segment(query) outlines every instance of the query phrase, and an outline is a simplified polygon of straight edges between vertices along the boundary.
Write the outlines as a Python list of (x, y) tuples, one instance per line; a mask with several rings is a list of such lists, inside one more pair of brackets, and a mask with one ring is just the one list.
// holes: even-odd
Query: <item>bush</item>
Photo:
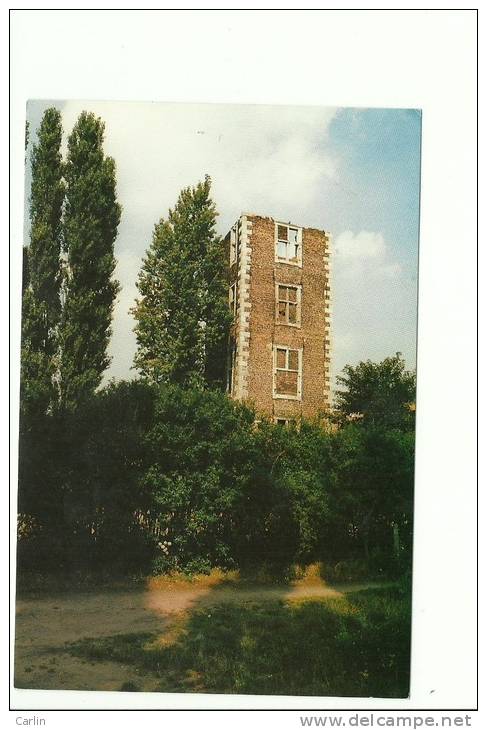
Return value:
[(323, 554), (356, 557), (360, 554), (369, 562), (372, 549), (377, 548), (389, 555), (393, 555), (393, 522), (399, 526), (400, 540), (409, 555), (411, 550), (414, 470), (414, 433), (374, 426), (347, 424), (334, 435), (332, 478), (330, 482), (330, 515), (324, 531)]
[(323, 563), (322, 568), (322, 576), (325, 580), (333, 583), (352, 582), (364, 580), (378, 577), (371, 569), (369, 562), (363, 558), (349, 558), (333, 563)]
[[(169, 385), (151, 386), (143, 381), (112, 383), (87, 400), (74, 412), (53, 414), (31, 423), (23, 422), (19, 498), (22, 514), (18, 565), (38, 569), (109, 570), (158, 574), (177, 571), (193, 574), (217, 567), (250, 573), (262, 565), (270, 575), (286, 576), (292, 563), (308, 564), (326, 557), (329, 580), (351, 580), (374, 576), (396, 577), (411, 568), (414, 433), (350, 423), (332, 434), (317, 423), (302, 422), (299, 428), (277, 426), (261, 418), (257, 424), (254, 410), (222, 393)], [(392, 524), (399, 526), (399, 548), (393, 541)]]
[(256, 426), (255, 414), (250, 408), (231, 400), (224, 393), (184, 389), (174, 386), (163, 386), (157, 391), (154, 424), (148, 435), (150, 465), (145, 475), (145, 487), (151, 493), (153, 502), (152, 512), (169, 547), (166, 557), (158, 559), (158, 566), (169, 564), (178, 570), (193, 572), (200, 566), (203, 572), (213, 567), (250, 569), (265, 563), (273, 573), (282, 573), (291, 563), (308, 559), (316, 555), (322, 521), (327, 511), (326, 482), (328, 475), (329, 452), (326, 433), (317, 426), (303, 424), (301, 430), (280, 428), (263, 420)]
[(141, 479), (145, 470), (145, 436), (153, 415), (153, 390), (141, 381), (112, 383), (86, 400), (73, 412), (57, 412), (29, 422), (24, 418), (20, 452), (19, 507), (36, 526), (37, 534), (30, 533), (29, 542), (19, 542), (19, 565), (34, 567), (39, 570), (80, 569), (102, 569), (107, 566), (120, 571), (147, 568), (154, 552), (155, 538), (140, 526), (140, 517), (149, 508), (149, 495), (144, 492)]
[(19, 539), (17, 543), (17, 565), (19, 570), (24, 571), (29, 570), (41, 573), (48, 571), (59, 572), (65, 567), (67, 557), (64, 536), (60, 531), (50, 530), (40, 530), (34, 534)]

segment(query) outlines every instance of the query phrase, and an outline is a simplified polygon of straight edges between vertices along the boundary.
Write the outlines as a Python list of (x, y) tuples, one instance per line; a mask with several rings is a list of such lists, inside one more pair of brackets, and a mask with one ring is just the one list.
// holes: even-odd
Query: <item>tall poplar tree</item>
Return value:
[[(60, 264), (61, 238), (61, 220), (64, 194), (63, 167), (61, 152), (62, 129), (60, 112), (54, 108), (49, 108), (44, 113), (31, 156), (31, 166), (32, 176), (30, 202), (30, 245), (24, 249), (23, 264), (22, 338), (21, 355), (21, 408), (23, 413), (35, 412), (40, 415), (48, 410), (58, 398), (53, 378), (56, 369), (57, 333), (61, 313), (60, 290), (61, 283)], [(26, 145), (28, 140), (26, 131)]]
[(205, 362), (204, 378), (207, 386), (224, 389), (226, 384), (227, 353), (229, 329), (233, 316), (229, 309), (227, 262), (221, 237), (215, 235), (209, 242), (203, 262), (203, 306), (202, 317), (205, 324), (204, 332)]
[(65, 167), (66, 193), (63, 229), (63, 242), (66, 261), (63, 288), (64, 302), (60, 332), (60, 381), (61, 401), (64, 407), (74, 407), (97, 388), (110, 361), (107, 353), (114, 301), (119, 288), (118, 282), (113, 279), (115, 265), (114, 248), (121, 212), (116, 196), (115, 164), (112, 158), (105, 156), (103, 149), (105, 124), (92, 113), (83, 112), (78, 119), (68, 140), (68, 152)]
[(199, 387), (223, 385), (225, 368), (225, 349), (230, 318), (222, 241), (215, 231), (217, 211), (210, 196), (211, 180), (207, 175), (204, 181), (182, 190), (174, 209), (170, 210), (167, 219), (161, 219), (155, 227), (152, 242), (144, 260), (137, 284), (141, 297), (132, 311), (137, 322), (135, 330), (138, 344), (134, 364), (144, 376), (156, 382), (168, 382)]

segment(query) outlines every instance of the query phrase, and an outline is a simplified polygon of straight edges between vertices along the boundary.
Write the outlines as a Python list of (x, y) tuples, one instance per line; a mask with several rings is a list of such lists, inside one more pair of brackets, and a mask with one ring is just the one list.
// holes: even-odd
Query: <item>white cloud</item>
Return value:
[[(408, 279), (399, 262), (395, 261), (390, 247), (382, 232), (360, 231), (355, 233), (347, 229), (338, 235), (333, 245), (332, 268), (333, 319), (332, 326), (334, 347), (332, 376), (339, 374), (345, 364), (367, 359), (380, 360), (398, 350), (404, 350), (405, 332), (409, 343), (409, 333), (415, 329), (415, 282)], [(410, 347), (406, 353), (411, 361), (412, 354)]]
[(392, 262), (392, 263), (381, 266), (379, 270), (382, 276), (390, 278), (394, 278), (401, 273), (402, 269), (400, 264), (396, 262)]
[(338, 275), (349, 279), (360, 279), (366, 275), (368, 279), (378, 280), (397, 277), (401, 272), (401, 267), (399, 263), (391, 259), (391, 255), (383, 235), (379, 232), (361, 231), (355, 234), (351, 231), (347, 230), (338, 235), (333, 245), (333, 259), (334, 269)]
[(130, 245), (142, 250), (148, 244), (147, 235), (153, 224), (173, 206), (182, 187), (195, 183), (209, 173), (213, 180), (213, 195), (220, 213), (221, 233), (225, 232), (242, 211), (253, 210), (278, 217), (301, 219), (308, 216), (315, 202), (322, 179), (331, 179), (336, 171), (334, 161), (324, 148), (328, 127), (335, 113), (333, 109), (267, 106), (114, 103), (96, 102), (67, 102), (62, 109), (65, 129), (70, 130), (81, 110), (86, 108), (100, 115), (106, 124), (106, 150), (116, 160), (119, 198), (125, 208), (120, 232), (122, 245), (125, 227), (146, 237), (143, 241), (131, 239)]
[(345, 231), (337, 237), (334, 246), (335, 255), (340, 258), (362, 260), (371, 258), (376, 259), (380, 259), (384, 257), (386, 250), (385, 242), (382, 233), (363, 231), (355, 234), (351, 231)]

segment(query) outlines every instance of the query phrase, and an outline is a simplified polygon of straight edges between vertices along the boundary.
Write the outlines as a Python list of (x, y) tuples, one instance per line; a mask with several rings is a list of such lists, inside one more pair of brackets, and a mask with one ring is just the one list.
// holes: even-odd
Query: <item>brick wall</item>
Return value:
[[(230, 267), (230, 283), (237, 282), (237, 310), (232, 335), (236, 343), (236, 359), (233, 396), (253, 402), (257, 410), (274, 417), (290, 418), (311, 417), (328, 406), (330, 389), (329, 370), (330, 363), (328, 238), (324, 232), (309, 228), (302, 228), (302, 267), (275, 261), (275, 223), (274, 219), (251, 215), (239, 218), (239, 256), (236, 264)], [(302, 385), (301, 400), (273, 398), (273, 376), (274, 366), (273, 349), (275, 345), (302, 350)], [(276, 322), (276, 284), (301, 286), (301, 320), (299, 328)], [(229, 251), (229, 236), (226, 241)]]

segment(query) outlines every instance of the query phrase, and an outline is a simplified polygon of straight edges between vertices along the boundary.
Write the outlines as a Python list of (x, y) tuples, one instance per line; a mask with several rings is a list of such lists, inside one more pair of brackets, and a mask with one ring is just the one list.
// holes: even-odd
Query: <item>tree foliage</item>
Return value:
[(410, 556), (413, 500), (414, 433), (404, 429), (349, 423), (332, 432), (319, 423), (302, 422), (299, 427), (281, 427), (262, 419), (256, 424), (254, 410), (217, 391), (170, 384), (151, 385), (143, 379), (129, 383), (110, 384), (86, 399), (73, 411), (59, 411), (47, 417), (42, 437), (29, 440), (28, 458), (23, 463), (24, 491), (20, 509), (45, 525), (38, 538), (42, 541), (49, 534), (63, 537), (59, 561), (65, 566), (114, 567), (162, 572), (175, 569), (194, 573), (220, 567), (252, 568), (263, 565), (281, 572), (292, 564), (362, 557), (372, 561), (377, 553), (394, 566), (393, 527), (397, 526), (406, 557)]
[(21, 489), (19, 493), (19, 512), (39, 526), (22, 545), (19, 560), (31, 568), (72, 570), (80, 568), (126, 570), (150, 565), (154, 540), (147, 524), (147, 517), (151, 504), (151, 495), (144, 489), (143, 476), (148, 464), (146, 434), (151, 429), (154, 406), (154, 395), (147, 383), (140, 381), (120, 382), (107, 386), (84, 399), (75, 410), (59, 410), (43, 418), (43, 428), (31, 438), (27, 433), (25, 440), (24, 457), (21, 461)]
[(233, 403), (223, 394), (171, 385), (164, 385), (157, 390), (154, 426), (148, 435), (150, 454), (145, 480), (154, 500), (154, 511), (164, 539), (160, 560), (176, 569), (198, 564), (199, 570), (217, 564), (229, 566), (234, 558), (231, 549), (238, 517), (236, 505), (244, 485), (254, 470), (251, 460), (255, 454), (252, 445), (253, 412), (241, 405)]
[(412, 410), (415, 400), (415, 393), (416, 385), (415, 374), (406, 370), (404, 360), (399, 352), (394, 357), (388, 357), (379, 363), (374, 363), (369, 360), (360, 363), (356, 366), (346, 365), (343, 370), (344, 375), (337, 377), (337, 382), (343, 388), (336, 393), (336, 407), (343, 416), (360, 415), (368, 424), (395, 426), (404, 425), (408, 428), (413, 422)]
[(315, 556), (323, 517), (327, 510), (326, 487), (326, 467), (328, 452), (320, 429), (305, 426), (301, 431), (279, 428), (264, 420), (256, 427), (254, 412), (246, 406), (235, 402), (222, 393), (164, 385), (157, 390), (154, 424), (148, 436), (150, 447), (145, 483), (154, 500), (154, 509), (163, 537), (159, 564), (164, 567), (195, 570), (217, 565), (246, 567), (262, 564), (277, 567)]
[(61, 220), (64, 194), (63, 167), (61, 152), (62, 127), (60, 112), (53, 108), (45, 110), (31, 157), (32, 178), (30, 202), (30, 246), (24, 250), (23, 265), (22, 340), (21, 361), (21, 407), (23, 414), (34, 410), (39, 413), (46, 412), (58, 398), (53, 380), (56, 368), (57, 344), (57, 330), (61, 313), (60, 290), (61, 283), (60, 264), (61, 238)]
[(225, 352), (230, 316), (228, 309), (224, 259), (221, 239), (215, 234), (216, 208), (210, 197), (211, 181), (208, 176), (203, 183), (182, 190), (176, 205), (169, 213), (167, 220), (162, 218), (155, 227), (152, 242), (144, 260), (137, 285), (142, 298), (137, 301), (133, 312), (137, 323), (135, 329), (138, 347), (134, 363), (141, 373), (152, 381), (201, 386), (206, 384), (222, 386), (224, 381)]
[(148, 558), (150, 535), (145, 540), (142, 534), (142, 520), (150, 506), (150, 496), (144, 488), (142, 478), (147, 463), (145, 435), (152, 425), (154, 397), (147, 384), (140, 381), (121, 381), (107, 386), (84, 400), (75, 411), (65, 411), (59, 445), (62, 451), (61, 461), (64, 487), (63, 502), (65, 529), (72, 535), (69, 556), (71, 564), (84, 563), (84, 554), (99, 566), (134, 566), (144, 556)]
[(113, 305), (119, 286), (112, 276), (115, 269), (114, 244), (122, 210), (116, 199), (115, 163), (112, 158), (105, 156), (103, 149), (104, 123), (92, 113), (83, 112), (78, 119), (68, 140), (68, 154), (65, 168), (66, 188), (65, 210), (63, 224), (63, 238), (66, 261), (63, 296), (64, 302), (60, 332), (60, 383), (62, 404), (66, 407), (73, 407), (96, 389), (109, 362), (107, 348), (110, 336)]
[(344, 537), (348, 536), (364, 550), (365, 557), (369, 558), (369, 546), (386, 546), (391, 554), (393, 546), (392, 529), (394, 525), (401, 526), (401, 538), (404, 543), (410, 544), (412, 533), (414, 470), (414, 432), (353, 423), (345, 425), (334, 437), (334, 459), (332, 487), (330, 491), (330, 501), (332, 505), (331, 521), (335, 532)]

